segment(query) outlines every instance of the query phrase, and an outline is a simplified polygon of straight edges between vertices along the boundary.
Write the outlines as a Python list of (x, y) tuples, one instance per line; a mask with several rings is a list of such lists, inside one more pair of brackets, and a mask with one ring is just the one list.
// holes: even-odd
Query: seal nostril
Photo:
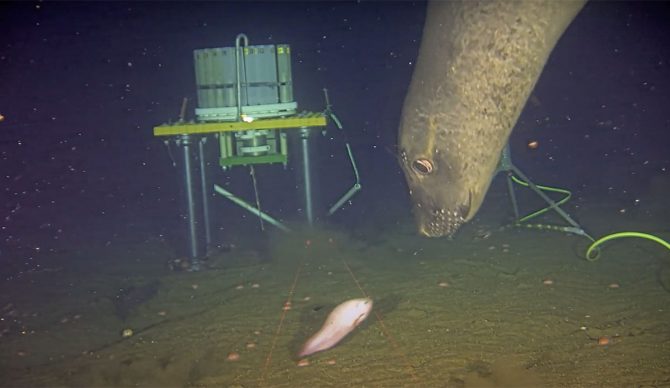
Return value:
[(414, 171), (421, 175), (426, 175), (430, 174), (433, 170), (433, 165), (431, 161), (426, 159), (417, 159), (412, 163), (412, 167)]

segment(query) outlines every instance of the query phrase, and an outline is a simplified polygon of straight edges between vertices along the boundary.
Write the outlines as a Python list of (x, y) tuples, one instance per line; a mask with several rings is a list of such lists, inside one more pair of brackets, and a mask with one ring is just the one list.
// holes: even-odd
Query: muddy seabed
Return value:
[[(170, 250), (145, 243), (96, 256), (94, 251), (77, 253), (91, 259), (79, 268), (29, 273), (3, 284), (1, 372), (5, 384), (15, 386), (208, 386), (246, 387), (267, 386), (440, 386), (457, 387), (532, 386), (562, 387), (589, 386), (670, 386), (670, 293), (663, 287), (668, 285), (668, 251), (652, 243), (628, 240), (609, 244), (598, 262), (587, 262), (576, 255), (586, 247), (584, 239), (555, 232), (510, 229), (488, 233), (480, 226), (466, 228), (456, 241), (417, 238), (410, 226), (369, 239), (327, 231), (297, 233), (275, 238), (269, 254), (241, 248), (212, 257), (205, 272), (175, 273), (162, 269)], [(302, 342), (319, 328), (329, 311), (340, 302), (368, 294), (375, 300), (374, 313), (336, 348), (311, 357), (307, 366), (298, 366), (295, 355)], [(159, 277), (161, 286), (157, 294), (134, 309), (125, 321), (114, 315), (113, 296), (121, 278), (126, 285), (145, 283)], [(122, 339), (122, 329), (133, 329), (133, 335)], [(232, 351), (240, 355), (237, 361), (227, 360)]]

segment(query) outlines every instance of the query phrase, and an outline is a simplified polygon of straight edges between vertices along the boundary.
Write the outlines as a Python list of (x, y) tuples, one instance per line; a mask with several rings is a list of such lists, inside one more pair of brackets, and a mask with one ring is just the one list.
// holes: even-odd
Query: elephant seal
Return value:
[(552, 0), (466, 1), (435, 1), (429, 4), (417, 63), (403, 108), (399, 132), (400, 161), (408, 184), (420, 233), (428, 237), (450, 236), (465, 222), (473, 218), (480, 207), (493, 177), (503, 148), (556, 42), (582, 7), (583, 1)]

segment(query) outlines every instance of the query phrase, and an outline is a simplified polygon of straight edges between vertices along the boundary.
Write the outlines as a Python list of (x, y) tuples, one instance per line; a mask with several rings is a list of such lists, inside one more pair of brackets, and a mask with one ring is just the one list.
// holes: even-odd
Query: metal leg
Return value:
[(207, 138), (203, 136), (198, 143), (198, 153), (200, 165), (201, 188), (202, 194), (203, 215), (203, 219), (205, 234), (205, 244), (206, 242), (205, 250), (211, 247), (212, 241), (210, 218), (209, 187), (207, 176), (206, 159), (206, 154), (205, 154)]
[(509, 145), (508, 143), (503, 150), (500, 162), (498, 167), (497, 172), (505, 172), (512, 204), (516, 220), (520, 219), (519, 209), (515, 195), (511, 174), (514, 174), (526, 183), (530, 189), (534, 192), (548, 204), (550, 209), (554, 210), (558, 214), (567, 222), (572, 226), (570, 227), (556, 227), (560, 230), (585, 236), (593, 240), (581, 227), (577, 222), (573, 220), (567, 212), (560, 208), (558, 204), (550, 198), (539, 188), (520, 170), (512, 163)]
[(312, 186), (310, 153), (309, 140), (310, 132), (309, 128), (301, 128), (300, 135), (302, 151), (302, 163), (303, 177), (304, 193), (305, 209), (308, 225), (313, 226), (314, 219), (313, 210)]
[(201, 221), (199, 221), (201, 206), (196, 200), (198, 187), (195, 181), (197, 179), (196, 168), (197, 164), (194, 163), (193, 139), (191, 135), (182, 135), (178, 143), (182, 148), (183, 187), (184, 187), (186, 206), (186, 218), (188, 229), (188, 235), (189, 255), (192, 260), (196, 260), (204, 255), (203, 248), (202, 233), (200, 233)]
[(576, 228), (581, 229), (580, 225), (576, 222), (562, 209), (550, 198), (531, 181), (519, 169), (512, 165), (511, 167), (512, 171), (528, 184), (530, 188), (548, 204), (554, 210), (565, 220), (571, 225)]
[(507, 182), (508, 190), (514, 213), (515, 218), (517, 221), (520, 217), (520, 215), (517, 202), (513, 184), (510, 174), (506, 174), (506, 178)]

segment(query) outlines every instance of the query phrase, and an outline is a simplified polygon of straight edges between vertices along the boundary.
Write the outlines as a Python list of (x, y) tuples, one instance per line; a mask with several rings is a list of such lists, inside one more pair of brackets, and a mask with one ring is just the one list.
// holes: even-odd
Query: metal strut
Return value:
[[(355, 179), (355, 182), (349, 190), (329, 208), (328, 214), (329, 216), (333, 214), (342, 207), (344, 203), (350, 200), (362, 187), (360, 181), (360, 177), (354, 156), (349, 143), (345, 135), (345, 146), (354, 175)], [(332, 110), (332, 106), (329, 99), (328, 91), (325, 87), (323, 90), (326, 103), (326, 108), (323, 113), (332, 120), (340, 131), (344, 132), (341, 122)]]
[(511, 201), (517, 223), (521, 222), (518, 205), (513, 185), (513, 175), (517, 176), (527, 184), (529, 188), (549, 205), (548, 210), (553, 210), (567, 222), (572, 227), (558, 227), (552, 226), (547, 228), (555, 229), (584, 236), (592, 240), (593, 239), (576, 221), (553, 200), (550, 198), (519, 169), (512, 163), (509, 142), (504, 147), (496, 174), (500, 172), (506, 172), (506, 177)]

